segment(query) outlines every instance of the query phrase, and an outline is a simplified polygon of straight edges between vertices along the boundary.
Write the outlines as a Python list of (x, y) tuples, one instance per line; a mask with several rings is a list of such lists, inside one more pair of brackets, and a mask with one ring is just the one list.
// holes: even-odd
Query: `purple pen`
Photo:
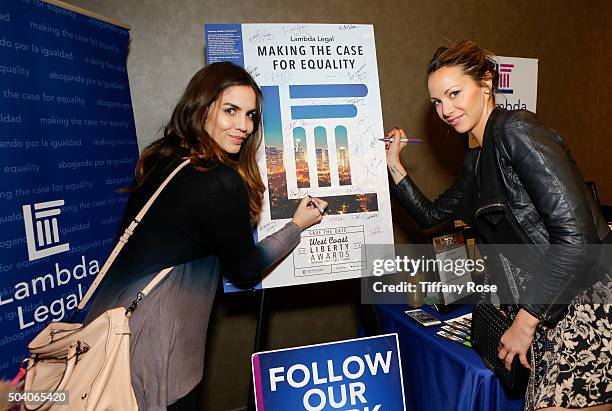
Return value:
[[(409, 138), (411, 139), (405, 138), (407, 139), (400, 139), (400, 142), (409, 143), (423, 143), (423, 140), (414, 138)], [(379, 138), (380, 141), (388, 142), (392, 142), (393, 140), (394, 139), (386, 138)]]

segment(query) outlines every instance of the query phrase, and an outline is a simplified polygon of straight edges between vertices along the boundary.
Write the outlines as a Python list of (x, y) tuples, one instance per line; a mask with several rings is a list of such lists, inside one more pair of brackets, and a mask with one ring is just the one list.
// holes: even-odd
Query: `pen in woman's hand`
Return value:
[(325, 211), (317, 201), (309, 195), (311, 202), (317, 209), (322, 215), (323, 213), (324, 215)]
[[(423, 140), (419, 139), (411, 138), (410, 139), (406, 138), (402, 138), (401, 140), (400, 138), (400, 142), (409, 143), (423, 143)], [(393, 138), (389, 138), (385, 137), (386, 138), (379, 138), (380, 141), (389, 142), (393, 142), (394, 140)]]

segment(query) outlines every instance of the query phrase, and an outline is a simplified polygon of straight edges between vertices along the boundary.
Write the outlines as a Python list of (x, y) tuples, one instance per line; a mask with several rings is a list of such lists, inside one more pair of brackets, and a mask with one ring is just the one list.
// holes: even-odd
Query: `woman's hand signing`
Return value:
[(328, 204), (325, 200), (314, 197), (307, 196), (302, 199), (293, 216), (292, 220), (302, 231), (311, 226), (320, 223), (322, 219), (324, 211)]

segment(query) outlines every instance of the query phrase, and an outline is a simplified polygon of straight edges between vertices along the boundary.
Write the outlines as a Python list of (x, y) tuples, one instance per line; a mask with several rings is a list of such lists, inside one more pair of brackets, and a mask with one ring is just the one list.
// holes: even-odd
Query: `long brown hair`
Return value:
[[(262, 209), (263, 193), (265, 189), (256, 161), (256, 153), (261, 141), (261, 118), (263, 97), (261, 91), (251, 76), (241, 67), (228, 62), (218, 62), (206, 66), (198, 71), (191, 79), (163, 131), (163, 137), (155, 141), (144, 149), (137, 163), (135, 175), (136, 188), (142, 184), (148, 172), (160, 161), (173, 155), (182, 148), (190, 149), (189, 157), (196, 170), (207, 171), (205, 164), (210, 161), (235, 167), (244, 180), (248, 192), (251, 223), (255, 223)], [(237, 156), (228, 154), (217, 144), (205, 130), (204, 126), (211, 104), (221, 96), (224, 90), (233, 86), (251, 86), (256, 94), (256, 112), (253, 119), (254, 125), (253, 131), (244, 142)]]
[(498, 87), (499, 77), (497, 66), (493, 53), (479, 46), (476, 42), (469, 40), (465, 40), (454, 43), (449, 47), (439, 47), (434, 54), (426, 70), (428, 76), (432, 73), (443, 67), (452, 66), (459, 66), (465, 74), (470, 76), (479, 84), (490, 75), (492, 82), (491, 96), (495, 102), (494, 93)]

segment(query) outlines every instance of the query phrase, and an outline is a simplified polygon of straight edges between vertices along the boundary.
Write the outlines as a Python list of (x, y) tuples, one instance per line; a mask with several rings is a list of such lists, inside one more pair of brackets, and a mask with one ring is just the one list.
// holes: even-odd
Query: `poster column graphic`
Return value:
[[(301, 199), (308, 194), (322, 198), (330, 205), (322, 223), (304, 232), (300, 246), (261, 282), (267, 288), (359, 277), (365, 264), (362, 248), (364, 244), (393, 244), (393, 237), (384, 146), (378, 139), (384, 135), (382, 119), (373, 27), (369, 25), (335, 24), (206, 24), (205, 29), (207, 62), (228, 61), (243, 65), (254, 77), (264, 96), (263, 125), (263, 143), (259, 153), (258, 163), (267, 188), (264, 198), (264, 209), (257, 230), (257, 236), (262, 239), (281, 228), (291, 217)], [(226, 283), (226, 290), (234, 289)]]
[(0, 199), (0, 349), (0, 377), (12, 377), (26, 351), (27, 342), (50, 321), (66, 320), (82, 297), (112, 248), (127, 195), (116, 190), (130, 186), (138, 153), (126, 66), (126, 53), (129, 37), (127, 30), (55, 5), (35, 0), (11, 0), (0, 3)]

